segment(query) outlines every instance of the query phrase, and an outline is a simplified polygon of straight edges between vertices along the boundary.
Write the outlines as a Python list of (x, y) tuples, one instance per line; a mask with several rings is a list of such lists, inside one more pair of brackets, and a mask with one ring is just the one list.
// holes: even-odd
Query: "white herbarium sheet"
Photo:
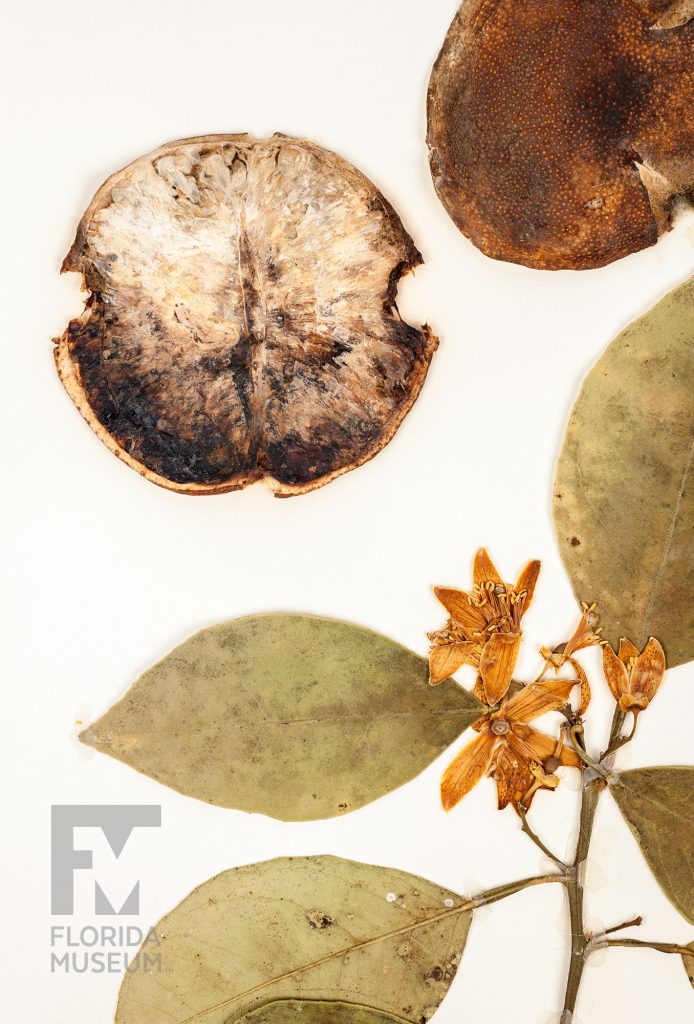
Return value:
[[(7, 9), (3, 37), (3, 398), (4, 679), (3, 1008), (6, 1019), (35, 1018), (55, 1024), (108, 1024), (113, 1017), (123, 959), (80, 973), (51, 970), (52, 945), (80, 942), (80, 930), (113, 924), (94, 915), (94, 877), (119, 906), (139, 879), (139, 914), (117, 923), (145, 931), (203, 880), (229, 867), (289, 854), (328, 853), (412, 871), (459, 892), (475, 892), (545, 867), (511, 810), (495, 814), (493, 782), (485, 781), (448, 816), (440, 810), (438, 784), (446, 754), (412, 784), (341, 820), (292, 825), (202, 805), (77, 744), (76, 731), (107, 708), (139, 673), (198, 628), (252, 612), (293, 609), (343, 618), (375, 629), (425, 654), (426, 632), (441, 625), (431, 584), (468, 585), (472, 552), (484, 543), (510, 579), (530, 557), (544, 561), (534, 606), (527, 618), (523, 676), (533, 674), (532, 650), (567, 636), (577, 611), (555, 542), (550, 515), (552, 478), (565, 424), (583, 376), (616, 333), (694, 271), (694, 220), (685, 219), (655, 247), (592, 273), (543, 273), (488, 260), (460, 235), (433, 193), (425, 143), (425, 96), (429, 72), (458, 0), (200, 0), (36, 3)], [(367, 174), (397, 209), (426, 262), (400, 289), (400, 309), (411, 323), (429, 323), (441, 341), (422, 394), (390, 445), (370, 463), (313, 494), (279, 503), (261, 488), (199, 500), (155, 488), (112, 457), (82, 422), (54, 374), (51, 340), (81, 308), (77, 276), (57, 273), (83, 209), (105, 176), (167, 140), (211, 132), (242, 132), (263, 136), (277, 131), (308, 138), (341, 154)], [(566, 958), (563, 892), (550, 887), (533, 890), (477, 914), (461, 969), (436, 1018), (440, 1024), (549, 1024), (558, 1020)], [(585, 1024), (679, 1024), (690, 1015), (692, 992), (678, 958), (614, 951), (593, 960), (585, 978), (578, 1017)], [(687, 943), (691, 930), (663, 898), (613, 804), (602, 801), (587, 907), (597, 929), (643, 913), (650, 936)], [(103, 833), (77, 829), (75, 846), (93, 851), (93, 871), (76, 871), (74, 917), (50, 915), (50, 806), (72, 804), (154, 805), (161, 808), (161, 827), (136, 829), (117, 861)], [(694, 667), (671, 671), (625, 763), (690, 762)], [(564, 784), (555, 795), (543, 837), (559, 848), (578, 794)], [(121, 952), (134, 936), (111, 934), (98, 942)], [(604, 720), (610, 696), (596, 685), (594, 714)]]

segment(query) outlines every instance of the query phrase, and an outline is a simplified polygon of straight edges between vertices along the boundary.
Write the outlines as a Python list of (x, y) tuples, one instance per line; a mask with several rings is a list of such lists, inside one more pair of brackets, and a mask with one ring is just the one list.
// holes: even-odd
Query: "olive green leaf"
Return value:
[(682, 959), (684, 967), (690, 982), (694, 989), (694, 942), (689, 947), (691, 950), (691, 955), (682, 954)]
[(310, 820), (338, 815), (362, 806), (414, 778), (486, 710), (483, 705), (454, 682), (433, 690), (428, 684), (428, 663), (392, 640), (351, 624), (303, 615), (276, 614), (248, 617), (207, 629), (189, 639), (141, 677), (121, 701), (81, 735), (82, 740), (182, 793), (217, 805), (262, 813), (284, 820)]
[(406, 1019), (361, 1005), (335, 1001), (287, 1000), (272, 1002), (239, 1018), (238, 1024), (405, 1024)]
[(626, 635), (641, 649), (652, 635), (662, 642), (671, 667), (694, 658), (694, 472), (690, 475), (694, 454), (694, 277), (659, 303), (652, 311), (625, 330), (609, 347), (587, 377), (571, 415), (557, 471), (554, 500), (554, 520), (563, 560), (578, 600), (597, 601), (606, 636), (614, 646)]
[(694, 766), (677, 767), (654, 767), (621, 773), (611, 782), (610, 789), (644, 856), (665, 894), (674, 906), (690, 923), (694, 924)]
[[(414, 1024), (432, 1015), (449, 989), (464, 949), (472, 914), (470, 902), (430, 882), (404, 872), (326, 856), (280, 859), (228, 870), (200, 886), (155, 927), (160, 970), (127, 972), (122, 983), (115, 1024), (231, 1024), (262, 1007), (254, 1017), (266, 1024), (267, 1003), (275, 1003), (267, 1024), (287, 1024), (298, 1015), (295, 1006), (277, 1007), (277, 1000), (318, 1000), (306, 1024), (323, 1024), (330, 1015), (335, 1024), (378, 1024), (376, 1017), (399, 1018)], [(342, 1011), (335, 1007), (336, 1002), (359, 1004)], [(334, 1012), (320, 1005), (322, 1001), (332, 1002)]]

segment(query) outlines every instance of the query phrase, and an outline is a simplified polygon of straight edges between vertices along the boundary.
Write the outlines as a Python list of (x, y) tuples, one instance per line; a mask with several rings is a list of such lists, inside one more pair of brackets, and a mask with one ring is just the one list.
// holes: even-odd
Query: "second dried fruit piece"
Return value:
[(261, 141), (242, 136), (210, 136), (170, 143), (107, 179), (86, 211), (63, 269), (81, 272), (90, 295), (84, 317), (72, 321), (56, 348), (57, 369), (69, 394), (100, 439), (120, 458), (154, 482), (177, 491), (198, 494), (234, 490), (265, 477), (279, 496), (306, 492), (367, 461), (389, 441), (419, 393), (437, 342), (427, 327), (416, 330), (401, 320), (395, 303), (399, 278), (421, 262), (421, 256), (392, 208), (369, 180), (340, 157), (311, 143), (278, 135)]
[(459, 228), (487, 255), (539, 269), (583, 269), (600, 266), (655, 243), (670, 226), (674, 207), (694, 201), (694, 29), (692, 0), (526, 0), (463, 0), (434, 68), (429, 89), (429, 141), (433, 179), (442, 202)]

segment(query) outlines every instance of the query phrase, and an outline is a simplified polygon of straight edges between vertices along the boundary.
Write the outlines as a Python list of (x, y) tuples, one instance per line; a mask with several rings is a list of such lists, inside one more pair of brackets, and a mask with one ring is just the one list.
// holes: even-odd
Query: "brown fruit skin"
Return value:
[(152, 482), (180, 493), (203, 495), (235, 490), (264, 479), (279, 497), (305, 493), (368, 461), (390, 440), (420, 391), (438, 341), (426, 326), (417, 331), (398, 316), (396, 300), (399, 279), (423, 260), (392, 207), (367, 178), (340, 157), (311, 143), (278, 135), (259, 141), (243, 135), (217, 135), (171, 142), (113, 175), (99, 189), (83, 217), (62, 270), (80, 272), (90, 293), (84, 315), (70, 323), (55, 349), (56, 367), (66, 390), (95, 433), (114, 454)]
[(672, 211), (678, 202), (694, 203), (694, 21), (669, 30), (654, 27), (672, 4), (656, 0), (463, 0), (433, 70), (428, 95), (428, 141), (432, 174), (438, 195), (457, 226), (488, 256), (541, 269), (586, 269), (599, 267), (653, 244), (671, 225)]

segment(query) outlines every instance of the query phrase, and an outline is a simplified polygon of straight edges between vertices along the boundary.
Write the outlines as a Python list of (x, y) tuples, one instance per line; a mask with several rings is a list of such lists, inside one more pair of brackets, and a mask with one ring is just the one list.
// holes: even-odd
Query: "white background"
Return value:
[[(438, 807), (438, 779), (450, 752), (412, 784), (343, 820), (294, 825), (203, 806), (76, 744), (77, 723), (101, 714), (140, 672), (199, 627), (255, 611), (297, 609), (356, 620), (425, 653), (425, 632), (443, 621), (430, 589), (432, 583), (467, 584), (473, 550), (485, 542), (509, 578), (531, 557), (542, 557), (545, 570), (526, 626), (525, 671), (537, 671), (537, 646), (565, 639), (577, 613), (553, 538), (550, 510), (552, 476), (565, 422), (583, 376), (615, 333), (694, 271), (694, 226), (686, 219), (656, 247), (597, 272), (548, 274), (489, 261), (459, 234), (435, 197), (427, 166), (424, 110), (428, 73), (456, 7), (456, 0), (120, 0), (39, 0), (6, 10), (3, 34), (3, 414), (5, 611), (3, 729), (3, 1018), (65, 1024), (109, 1024), (120, 984), (117, 976), (50, 975), (49, 814), (53, 803), (162, 803), (163, 829), (136, 833), (115, 869), (106, 845), (98, 845), (97, 865), (107, 888), (129, 890), (130, 872), (142, 879), (142, 924), (153, 923), (198, 884), (224, 868), (280, 855), (327, 852), (410, 870), (467, 893), (547, 868), (510, 812), (496, 813), (492, 782), (486, 781), (448, 817)], [(57, 273), (84, 207), (107, 174), (168, 140), (211, 132), (271, 133), (277, 130), (310, 138), (355, 162), (393, 202), (427, 261), (401, 289), (401, 310), (414, 322), (428, 321), (442, 340), (423, 392), (392, 443), (372, 463), (305, 497), (278, 502), (264, 488), (198, 500), (157, 489), (112, 457), (80, 419), (54, 373), (51, 340), (81, 308), (78, 277)], [(558, 1019), (567, 954), (564, 900), (558, 887), (531, 891), (478, 915), (461, 969), (436, 1019), (441, 1024), (548, 1024)], [(588, 970), (578, 1013), (583, 1024), (679, 1024), (692, 1016), (692, 994), (678, 957), (615, 950)], [(599, 815), (588, 913), (608, 927), (642, 912), (641, 938), (688, 942), (692, 931), (662, 897), (608, 796)], [(691, 762), (694, 665), (672, 672), (622, 764)], [(570, 784), (536, 801), (535, 822), (560, 853), (570, 850), (576, 798)], [(591, 722), (595, 749), (603, 740), (609, 703), (598, 680)]]

